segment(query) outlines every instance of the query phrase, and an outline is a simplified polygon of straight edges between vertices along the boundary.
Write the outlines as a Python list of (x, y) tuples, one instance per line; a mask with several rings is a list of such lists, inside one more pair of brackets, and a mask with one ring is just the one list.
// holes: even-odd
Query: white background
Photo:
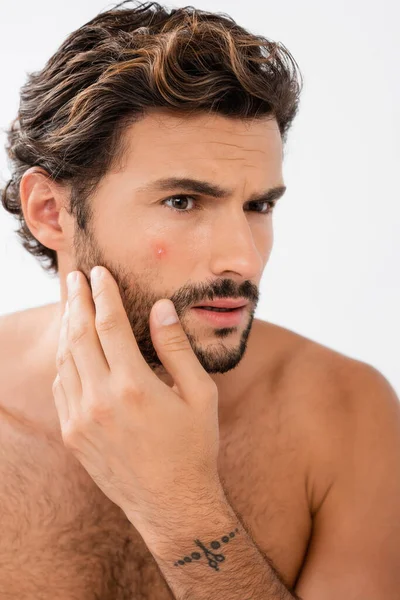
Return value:
[[(274, 218), (275, 243), (260, 286), (260, 302), (255, 316), (283, 326), (347, 355), (377, 367), (400, 394), (400, 206), (398, 175), (400, 168), (400, 38), (399, 33), (400, 11), (398, 0), (338, 0), (334, 3), (315, 0), (268, 2), (261, 0), (192, 0), (195, 7), (218, 12), (226, 12), (251, 31), (283, 43), (294, 56), (304, 76), (304, 84), (299, 113), (290, 132), (286, 148), (283, 174), (288, 190), (277, 206)], [(68, 0), (68, 4), (45, 0), (10, 2), (0, 1), (0, 47), (1, 69), (0, 120), (0, 179), (3, 184), (9, 174), (4, 148), (5, 130), (18, 110), (19, 90), (29, 72), (41, 69), (69, 33), (112, 5), (102, 0)], [(23, 249), (14, 232), (17, 223), (11, 215), (0, 209), (0, 315), (56, 301), (59, 297), (59, 280), (46, 274), (34, 258)], [(178, 0), (166, 6), (184, 6), (191, 3)]]

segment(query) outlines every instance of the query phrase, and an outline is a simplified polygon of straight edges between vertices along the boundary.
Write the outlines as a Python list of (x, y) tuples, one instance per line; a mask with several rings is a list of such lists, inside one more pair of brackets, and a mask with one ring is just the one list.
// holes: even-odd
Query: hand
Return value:
[(78, 282), (73, 290), (69, 290), (69, 314), (63, 317), (56, 360), (58, 373), (52, 388), (64, 444), (80, 462), (104, 494), (121, 508), (139, 531), (151, 522), (153, 526), (161, 525), (175, 514), (177, 519), (187, 510), (196, 510), (202, 499), (222, 490), (217, 470), (217, 460), (219, 447), (218, 394), (216, 385), (200, 364), (177, 317), (177, 322), (165, 325), (159, 324), (156, 309), (165, 304), (175, 311), (171, 300), (159, 300), (153, 305), (149, 320), (152, 342), (163, 365), (173, 379), (174, 385), (170, 387), (160, 380), (143, 358), (134, 336), (115, 280), (106, 268), (100, 267), (101, 278), (96, 282), (92, 279), (92, 292), (83, 273), (76, 270)]

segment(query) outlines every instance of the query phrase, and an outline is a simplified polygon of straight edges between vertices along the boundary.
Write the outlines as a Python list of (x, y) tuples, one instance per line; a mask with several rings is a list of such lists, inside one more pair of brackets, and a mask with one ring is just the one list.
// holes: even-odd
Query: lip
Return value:
[(234, 327), (239, 325), (242, 321), (244, 317), (246, 310), (246, 306), (241, 306), (240, 308), (236, 308), (234, 311), (225, 313), (221, 312), (214, 312), (205, 310), (199, 307), (194, 307), (191, 309), (196, 316), (204, 320), (215, 327)]
[(222, 299), (211, 301), (204, 301), (201, 305), (197, 305), (192, 308), (200, 308), (206, 306), (218, 308), (240, 308), (248, 305), (248, 301), (243, 298), (236, 299), (230, 298)]

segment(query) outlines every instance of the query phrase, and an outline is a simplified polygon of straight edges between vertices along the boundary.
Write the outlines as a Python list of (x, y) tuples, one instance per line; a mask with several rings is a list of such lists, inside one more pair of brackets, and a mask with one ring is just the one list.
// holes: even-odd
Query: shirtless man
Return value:
[[(233, 78), (229, 115), (208, 110), (228, 86), (223, 70), (214, 71), (203, 84), (178, 80), (177, 56), (195, 61), (203, 44), (230, 64), (227, 40), (239, 48), (255, 38), (197, 13), (197, 21), (181, 8), (170, 22), (163, 8), (127, 9), (105, 13), (72, 34), (37, 78), (30, 81), (22, 95), (19, 127), (14, 123), (9, 140), (15, 175), (3, 193), (3, 206), (21, 217), (30, 251), (48, 260), (60, 279), (60, 302), (0, 317), (1, 542), (0, 547), (0, 598), (5, 599), (116, 600), (213, 599), (396, 600), (400, 589), (400, 415), (398, 398), (387, 380), (372, 366), (345, 356), (286, 329), (254, 318), (259, 285), (273, 246), (272, 206), (283, 190), (283, 138), (296, 108), (293, 86), (278, 68), (270, 85), (261, 85), (270, 75), (251, 73), (253, 96)], [(180, 321), (161, 329), (156, 324), (153, 306), (164, 298), (172, 300)], [(121, 146), (108, 136), (117, 116), (136, 113), (141, 102), (150, 106), (141, 117), (120, 127)], [(227, 315), (197, 308), (217, 299), (225, 306), (233, 299), (247, 305)], [(128, 33), (151, 22), (153, 35), (131, 34), (135, 48), (146, 47), (146, 53), (128, 53)], [(105, 267), (98, 291), (91, 284), (90, 271), (96, 264)], [(170, 41), (186, 15), (192, 47), (182, 29), (176, 46)], [(79, 286), (67, 296), (67, 274), (79, 271)], [(100, 86), (94, 82), (108, 66), (117, 64)], [(247, 75), (234, 61), (225, 74)], [(171, 37), (157, 36), (164, 18)], [(276, 104), (273, 116), (268, 112), (268, 93)], [(104, 375), (106, 366), (114, 377), (112, 389)], [(153, 77), (159, 87), (150, 87), (143, 73)], [(234, 118), (240, 104), (248, 118)], [(61, 318), (68, 298), (69, 322)], [(85, 184), (98, 182), (88, 197)], [(258, 93), (265, 100), (250, 108)], [(199, 77), (206, 62), (196, 64)]]

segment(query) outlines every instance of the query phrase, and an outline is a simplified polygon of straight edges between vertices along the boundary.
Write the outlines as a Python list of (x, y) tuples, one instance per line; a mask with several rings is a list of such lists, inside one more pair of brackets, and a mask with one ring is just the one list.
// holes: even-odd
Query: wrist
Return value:
[(221, 487), (216, 490), (210, 488), (207, 493), (203, 492), (189, 501), (177, 503), (169, 507), (163, 506), (160, 510), (145, 518), (141, 517), (139, 524), (134, 523), (150, 551), (159, 557), (171, 556), (171, 549), (193, 544), (193, 540), (201, 535), (214, 539), (215, 535), (224, 532), (233, 527), (237, 527), (239, 522)]

